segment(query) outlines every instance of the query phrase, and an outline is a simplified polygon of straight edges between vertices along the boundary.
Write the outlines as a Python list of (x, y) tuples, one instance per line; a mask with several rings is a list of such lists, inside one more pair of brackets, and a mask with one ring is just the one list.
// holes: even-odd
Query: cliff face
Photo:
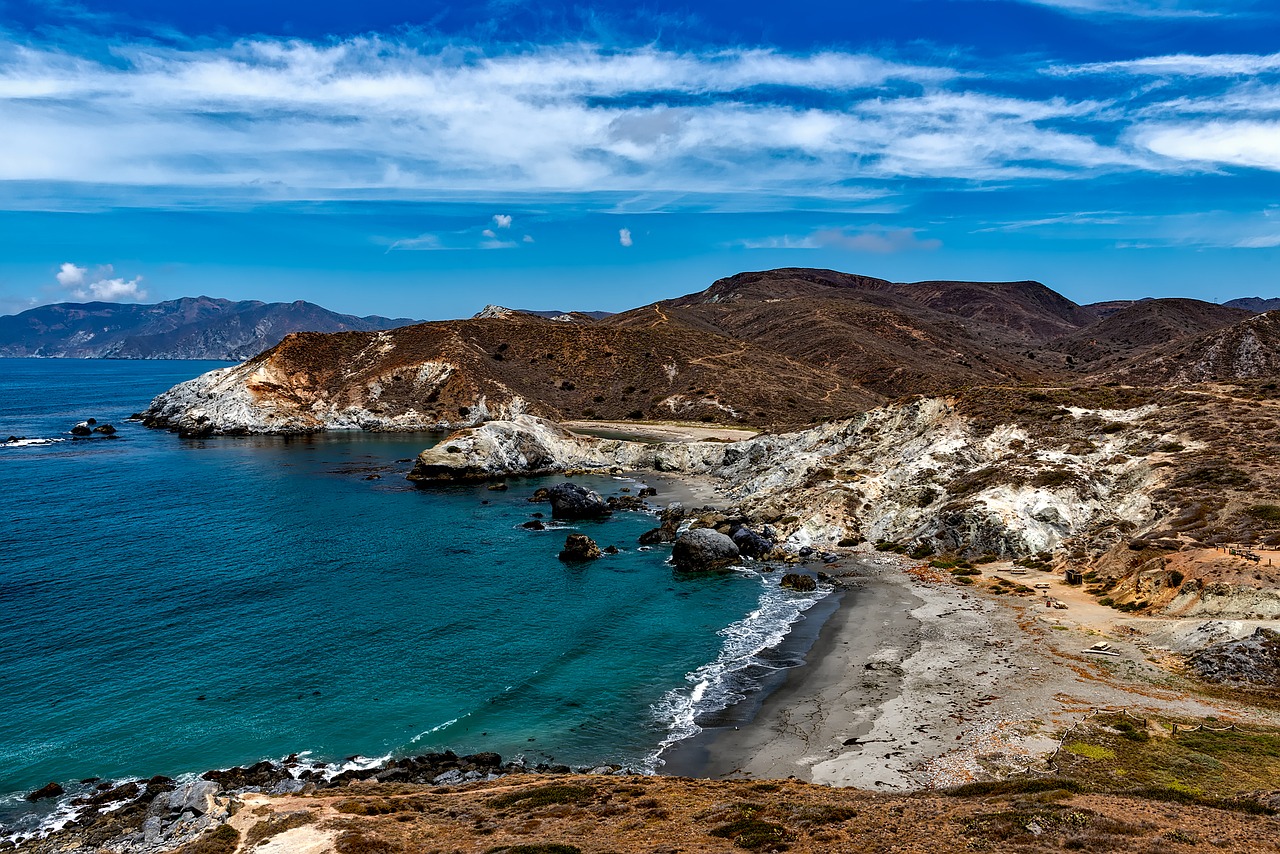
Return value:
[(199, 296), (147, 305), (103, 303), (67, 303), (44, 306), (0, 319), (0, 357), (245, 360), (279, 343), (288, 334), (301, 331), (330, 332), (383, 330), (414, 323), (410, 319), (341, 315), (304, 301), (289, 303), (236, 302)]

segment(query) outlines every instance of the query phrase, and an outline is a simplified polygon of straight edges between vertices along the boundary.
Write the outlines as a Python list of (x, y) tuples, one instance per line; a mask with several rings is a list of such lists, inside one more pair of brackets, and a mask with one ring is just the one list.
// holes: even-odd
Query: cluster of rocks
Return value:
[(116, 428), (112, 425), (108, 423), (103, 423), (99, 424), (95, 418), (89, 418), (74, 425), (70, 431), (71, 435), (77, 437), (89, 437), (95, 433), (108, 437), (114, 437), (117, 432)]

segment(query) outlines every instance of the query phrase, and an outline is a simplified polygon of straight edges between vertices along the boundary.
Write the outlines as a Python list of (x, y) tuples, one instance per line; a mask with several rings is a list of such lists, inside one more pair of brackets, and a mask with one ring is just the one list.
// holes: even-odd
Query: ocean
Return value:
[[(222, 364), (210, 362), (0, 359), (0, 434), (37, 440), (0, 446), (0, 822), (0, 839), (41, 818), (21, 796), (51, 781), (177, 776), (300, 753), (320, 762), (451, 749), (578, 765), (612, 763), (652, 769), (663, 745), (697, 732), (696, 721), (749, 692), (757, 675), (798, 662), (769, 655), (799, 615), (822, 596), (779, 590), (776, 575), (746, 570), (704, 577), (678, 577), (666, 563), (669, 546), (640, 551), (636, 539), (656, 521), (641, 511), (535, 533), (520, 525), (550, 506), (526, 501), (535, 489), (559, 479), (513, 480), (505, 493), (481, 485), (418, 489), (404, 479), (414, 456), (443, 437), (431, 434), (327, 433), (304, 437), (221, 437), (192, 441), (126, 421), (158, 392)], [(621, 553), (578, 567), (557, 560), (567, 530), (584, 532)], [(70, 427), (89, 416), (118, 428), (117, 438), (74, 439)], [(648, 481), (594, 475), (576, 480), (610, 496)]]

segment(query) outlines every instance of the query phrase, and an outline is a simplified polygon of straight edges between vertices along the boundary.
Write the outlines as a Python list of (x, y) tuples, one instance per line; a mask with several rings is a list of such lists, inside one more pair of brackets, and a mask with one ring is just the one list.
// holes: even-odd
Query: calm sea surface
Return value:
[[(0, 449), (0, 820), (19, 794), (50, 781), (181, 774), (307, 751), (316, 759), (419, 753), (442, 748), (571, 763), (642, 763), (665, 740), (689, 733), (692, 715), (729, 697), (753, 653), (775, 642), (810, 601), (777, 589), (775, 580), (748, 572), (678, 579), (664, 562), (670, 550), (637, 551), (636, 537), (655, 523), (647, 514), (625, 513), (574, 528), (624, 552), (578, 568), (556, 559), (566, 531), (528, 532), (519, 525), (549, 507), (524, 500), (543, 480), (515, 481), (505, 494), (476, 486), (418, 490), (404, 480), (412, 456), (438, 439), (430, 435), (331, 433), (312, 437), (183, 439), (124, 421), (162, 390), (223, 363), (0, 359), (0, 434), (65, 441)], [(71, 440), (68, 428), (90, 415), (119, 428), (117, 439)], [(607, 495), (635, 483), (609, 478), (580, 479)]]

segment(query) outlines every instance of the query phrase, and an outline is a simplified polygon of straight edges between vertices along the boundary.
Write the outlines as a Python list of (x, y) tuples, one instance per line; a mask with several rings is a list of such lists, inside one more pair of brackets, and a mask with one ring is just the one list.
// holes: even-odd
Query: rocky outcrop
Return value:
[[(578, 436), (547, 420), (528, 416), (462, 430), (420, 456), (410, 478), (422, 483), (474, 480), (582, 469), (654, 470), (712, 476), (719, 480), (728, 499), (741, 504), (751, 526), (773, 525), (789, 547), (830, 546), (843, 541), (927, 542), (934, 550), (1021, 555), (1054, 549), (1070, 538), (1149, 524), (1157, 514), (1151, 493), (1162, 482), (1145, 448), (1171, 437), (1145, 423), (1151, 408), (1112, 411), (1060, 407), (1051, 426), (1002, 422), (989, 427), (962, 413), (948, 399), (926, 398), (793, 433), (765, 434), (744, 441), (649, 444)], [(680, 523), (673, 517), (642, 537), (642, 545), (672, 541)], [(749, 553), (764, 547), (751, 538)]]
[(26, 795), (25, 800), (32, 802), (36, 802), (45, 799), (61, 797), (65, 792), (64, 788), (56, 782), (52, 782)]
[(563, 550), (559, 553), (558, 558), (565, 562), (583, 562), (595, 560), (601, 557), (602, 553), (597, 543), (588, 536), (580, 534), (571, 534), (567, 536)]
[(1238, 640), (1231, 640), (1211, 645), (1191, 655), (1189, 661), (1192, 669), (1205, 680), (1243, 687), (1262, 688), (1272, 690), (1280, 683), (1280, 632), (1265, 628), (1258, 628), (1252, 635)]
[(672, 551), (672, 562), (677, 570), (683, 572), (707, 572), (722, 569), (731, 565), (739, 559), (739, 550), (731, 538), (712, 529), (706, 528), (698, 528), (680, 535), (675, 541)]

